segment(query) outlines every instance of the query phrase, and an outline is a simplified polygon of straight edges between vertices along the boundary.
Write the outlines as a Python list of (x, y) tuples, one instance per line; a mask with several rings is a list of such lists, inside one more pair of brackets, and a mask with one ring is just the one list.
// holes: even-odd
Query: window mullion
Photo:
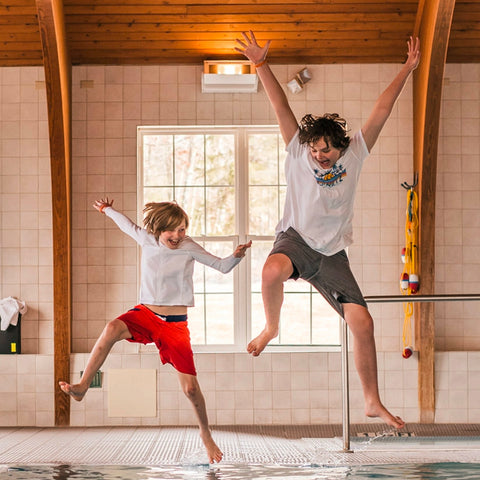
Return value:
[[(238, 128), (235, 134), (235, 181), (236, 203), (236, 230), (238, 234), (238, 244), (247, 242), (248, 222), (248, 166), (249, 162), (248, 155), (248, 131), (244, 128)], [(249, 274), (250, 254), (248, 251), (246, 258), (238, 266), (234, 275), (234, 313), (235, 323), (234, 328), (235, 344), (240, 347), (245, 346), (250, 333), (250, 278)]]

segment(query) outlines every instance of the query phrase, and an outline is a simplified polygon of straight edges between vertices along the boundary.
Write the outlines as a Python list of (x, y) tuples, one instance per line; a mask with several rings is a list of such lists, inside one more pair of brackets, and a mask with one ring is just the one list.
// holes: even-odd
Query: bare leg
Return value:
[(223, 454), (212, 438), (208, 423), (208, 420), (205, 401), (196, 376), (182, 373), (178, 373), (180, 383), (183, 391), (192, 404), (197, 418), (200, 430), (200, 436), (205, 446), (209, 460), (209, 463), (219, 462), (223, 459)]
[(96, 342), (89, 357), (85, 370), (78, 384), (72, 384), (62, 381), (59, 382), (60, 388), (74, 399), (78, 401), (82, 400), (88, 389), (97, 371), (104, 362), (113, 345), (118, 341), (124, 339), (131, 338), (131, 335), (125, 323), (119, 319), (115, 319), (106, 325), (102, 333)]
[(262, 273), (262, 295), (266, 319), (266, 324), (264, 330), (247, 345), (247, 352), (257, 357), (264, 349), (269, 342), (278, 335), (279, 324), (281, 308), (283, 303), (283, 284), (291, 275), (293, 271), (293, 267), (289, 258), (283, 254), (273, 254), (268, 257), (265, 263)]
[(365, 412), (368, 417), (379, 417), (387, 424), (396, 428), (403, 428), (404, 422), (399, 416), (394, 416), (385, 408), (380, 399), (378, 387), (376, 351), (374, 333), (373, 320), (370, 314), (366, 308), (360, 305), (350, 303), (343, 305), (344, 309), (345, 319), (351, 330), (353, 335), (354, 341), (353, 349), (356, 368), (362, 385), (365, 401)]

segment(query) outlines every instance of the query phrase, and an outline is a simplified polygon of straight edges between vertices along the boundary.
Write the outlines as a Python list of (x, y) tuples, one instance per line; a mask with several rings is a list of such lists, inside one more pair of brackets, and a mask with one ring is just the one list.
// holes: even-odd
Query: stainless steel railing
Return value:
[[(342, 372), (342, 412), (343, 418), (342, 422), (343, 430), (343, 452), (351, 453), (350, 442), (350, 420), (349, 397), (348, 360), (348, 327), (345, 321), (342, 321), (341, 344)], [(444, 294), (440, 295), (406, 295), (366, 296), (364, 300), (368, 303), (392, 303), (415, 302), (431, 302), (454, 301), (476, 301), (480, 300), (480, 294)]]
[(428, 302), (451, 301), (463, 301), (480, 300), (480, 294), (441, 294), (439, 295), (403, 295), (381, 296), (366, 296), (364, 300), (368, 303), (392, 303), (415, 302)]

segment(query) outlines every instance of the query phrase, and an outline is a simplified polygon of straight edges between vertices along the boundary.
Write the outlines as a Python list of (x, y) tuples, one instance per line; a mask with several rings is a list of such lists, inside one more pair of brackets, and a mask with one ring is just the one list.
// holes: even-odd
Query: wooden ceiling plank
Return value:
[[(38, 23), (36, 20), (35, 23), (27, 24), (10, 25), (9, 24), (7, 28), (3, 28), (0, 30), (4, 33), (13, 33), (22, 34), (35, 33), (33, 32), (39, 33), (38, 27)], [(40, 38), (38, 35), (38, 39), (40, 43)]]
[[(251, 24), (241, 23), (206, 23), (194, 24), (182, 23), (178, 24), (172, 23), (138, 24), (100, 24), (92, 25), (70, 24), (66, 27), (69, 34), (78, 33), (91, 33), (100, 32), (120, 34), (127, 32), (133, 32), (151, 34), (165, 32), (209, 32), (213, 35), (219, 32), (227, 32), (237, 36), (243, 31), (248, 30)], [(305, 31), (333, 32), (342, 31), (351, 31), (353, 26), (340, 21), (338, 24), (320, 22), (298, 23), (283, 23), (259, 22), (257, 21), (255, 25), (255, 32), (258, 32), (257, 39), (268, 39), (273, 32), (293, 32), (300, 34)], [(364, 22), (354, 29), (356, 31), (360, 27), (366, 31), (386, 31), (386, 26), (384, 22)], [(411, 32), (412, 20), (400, 21), (388, 26), (388, 32), (396, 32), (400, 31)]]
[(197, 14), (212, 14), (221, 15), (225, 13), (237, 14), (253, 12), (264, 14), (281, 12), (286, 13), (296, 13), (307, 12), (319, 14), (329, 14), (333, 13), (341, 15), (348, 13), (369, 13), (373, 14), (382, 13), (395, 13), (400, 14), (411, 13), (415, 14), (417, 5), (413, 3), (409, 4), (400, 3), (384, 4), (366, 4), (362, 2), (358, 2), (347, 4), (334, 3), (324, 4), (298, 2), (300, 3), (277, 4), (279, 3), (265, 4), (243, 3), (237, 2), (228, 4), (211, 2), (210, 4), (199, 4), (193, 3), (189, 4), (144, 6), (136, 5), (129, 6), (123, 5), (91, 7), (76, 5), (64, 8), (66, 19), (72, 16), (99, 15), (147, 15), (184, 14), (188, 13)]
[(34, 58), (28, 58), (24, 59), (16, 58), (4, 58), (0, 57), (0, 62), (2, 67), (29, 67), (33, 66), (37, 67), (39, 66), (43, 66), (43, 60), (41, 56), (38, 59)]
[(29, 41), (31, 42), (23, 41), (10, 41), (2, 41), (0, 51), (1, 51), (3, 47), (8, 47), (8, 53), (15, 52), (23, 52), (25, 53), (38, 52), (42, 53), (41, 46), (38, 41)]
[[(225, 60), (232, 59), (238, 59), (238, 57), (229, 57), (225, 55), (213, 55), (207, 52), (200, 57), (198, 55), (192, 56), (187, 53), (179, 60), (178, 54), (167, 56), (163, 55), (159, 56), (142, 57), (138, 56), (132, 57), (113, 56), (93, 59), (89, 56), (88, 57), (76, 56), (73, 64), (93, 64), (114, 66), (123, 65), (140, 65), (144, 66), (151, 65), (201, 65), (202, 61), (206, 59), (220, 59)], [(273, 59), (271, 64), (287, 64), (291, 65), (308, 64), (335, 64), (339, 65), (344, 64), (373, 64), (378, 63), (378, 55), (366, 56), (360, 59), (354, 56), (347, 56), (343, 55), (333, 56), (321, 55), (309, 57), (295, 56), (288, 55)], [(383, 63), (399, 64), (400, 58), (394, 56), (386, 56)]]
[[(422, 50), (422, 60), (414, 76), (414, 171), (418, 173), (419, 225), (419, 257), (420, 294), (433, 294), (435, 286), (435, 209), (437, 158), (441, 101), (444, 71), (453, 15), (456, 0), (425, 0), (421, 18), (416, 20), (420, 30)], [(418, 383), (420, 418), (421, 423), (433, 423), (435, 418), (435, 370), (434, 366), (435, 344), (435, 311), (433, 303), (415, 303), (415, 343), (419, 352), (418, 375)]]
[[(98, 42), (84, 41), (76, 42), (71, 51), (79, 51), (93, 49), (97, 49), (99, 52), (128, 50), (140, 53), (143, 51), (146, 53), (153, 51), (173, 50), (178, 52), (184, 50), (228, 51), (232, 52), (235, 46), (235, 42), (231, 41), (224, 42), (205, 40), (207, 41), (195, 40), (158, 40), (154, 41), (150, 40), (130, 41), (108, 41)], [(353, 49), (357, 51), (363, 51), (369, 54), (376, 51), (380, 54), (390, 52), (393, 48), (397, 49), (399, 43), (405, 43), (404, 39), (396, 40), (384, 40), (382, 43), (382, 48), (379, 49), (376, 42), (363, 41), (360, 46), (358, 39), (345, 39), (341, 41), (338, 39), (315, 40), (307, 39), (282, 41), (278, 39), (270, 51), (281, 50), (287, 53), (293, 50), (313, 50), (321, 48), (330, 48), (332, 52), (339, 53), (345, 49)]]
[(322, 5), (317, 4), (313, 5), (292, 4), (287, 7), (282, 5), (195, 5), (187, 6), (187, 14), (213, 14), (217, 15), (254, 13), (263, 15), (268, 14), (280, 13), (287, 14), (297, 14), (306, 13), (312, 15), (337, 15), (341, 16), (354, 14), (367, 15), (389, 15), (402, 16), (410, 14), (415, 16), (416, 9), (416, 5), (385, 5), (380, 8), (378, 5), (371, 5), (360, 3), (355, 3), (347, 7), (338, 4)]
[(70, 422), (70, 397), (61, 391), (58, 384), (60, 380), (69, 381), (70, 373), (71, 331), (71, 304), (72, 300), (71, 281), (71, 119), (71, 68), (67, 52), (62, 0), (36, 0), (38, 19), (42, 42), (47, 95), (50, 147), (52, 191), (53, 269), (54, 343), (54, 381), (55, 403), (55, 426), (68, 426)]
[[(134, 48), (117, 48), (105, 50), (94, 46), (91, 50), (82, 48), (77, 51), (74, 47), (71, 50), (72, 59), (78, 54), (93, 58), (105, 58), (105, 52), (114, 56), (121, 57), (134, 57), (145, 58), (164, 55), (169, 56), (175, 56), (178, 60), (180, 52), (185, 52), (185, 55), (191, 55), (196, 56), (211, 52), (210, 48), (202, 48), (197, 45), (191, 45), (190, 48), (166, 48), (162, 49), (152, 48), (147, 49), (145, 48), (140, 49)], [(329, 52), (322, 52), (323, 49), (317, 48), (318, 52), (314, 52), (304, 53), (309, 50), (300, 45), (296, 48), (283, 49), (275, 55), (275, 50), (271, 50), (271, 59), (280, 59), (284, 56), (291, 56), (300, 55), (304, 58), (323, 56), (331, 56), (341, 55), (345, 56), (345, 51), (349, 49), (337, 44), (336, 48), (331, 48)], [(373, 47), (369, 49), (357, 47), (349, 47), (353, 54), (361, 59), (362, 56), (385, 55), (389, 56), (393, 58), (392, 50), (387, 48), (380, 51)], [(232, 46), (229, 45), (224, 47), (216, 49), (215, 55), (222, 55), (236, 58), (240, 58), (238, 53), (234, 52)]]
[(20, 6), (16, 4), (9, 5), (0, 5), (0, 16), (36, 16), (36, 10), (35, 5), (24, 5)]
[(33, 52), (29, 53), (15, 54), (11, 52), (2, 52), (0, 49), (0, 62), (2, 66), (43, 66), (43, 61), (42, 52)]
[[(257, 25), (259, 18), (259, 13), (251, 13), (251, 9), (249, 13), (235, 15), (228, 13), (223, 15), (213, 14), (183, 15), (143, 15), (139, 14), (135, 15), (80, 15), (70, 16), (67, 20), (67, 25), (80, 24), (84, 25), (93, 24), (127, 24), (186, 23), (190, 23), (194, 25), (201, 23), (241, 23), (252, 26)], [(275, 23), (279, 22), (286, 23), (309, 23), (321, 21), (327, 23), (334, 22), (338, 22), (354, 24), (359, 24), (371, 22), (380, 23), (402, 21), (409, 21), (412, 23), (416, 15), (404, 15), (397, 13), (386, 14), (378, 13), (374, 14), (366, 13), (325, 14), (321, 13), (315, 14), (290, 14), (286, 13), (270, 14), (262, 14), (261, 15), (262, 22), (271, 23)]]
[[(323, 31), (323, 32), (303, 30), (302, 32), (269, 32), (270, 39), (274, 42), (279, 41), (287, 41), (296, 39), (313, 40), (321, 41), (326, 40), (355, 40), (362, 43), (364, 39), (371, 40), (385, 39), (398, 41), (399, 37), (398, 33), (386, 32), (378, 30), (344, 31)], [(179, 32), (174, 31), (170, 32), (157, 32), (149, 33), (135, 32), (133, 33), (127, 32), (123, 35), (124, 41), (136, 42), (144, 40), (156, 41), (160, 40), (164, 41), (168, 40), (181, 41), (196, 40), (200, 41), (233, 42), (238, 38), (239, 32), (221, 32), (211, 33), (206, 31), (196, 32), (190, 31), (186, 32), (182, 31)], [(111, 33), (107, 32), (97, 32), (89, 34), (83, 33), (70, 33), (67, 36), (70, 43), (75, 45), (79, 42), (99, 42), (110, 41), (112, 37)], [(405, 27), (405, 39), (408, 31)], [(0, 32), (0, 41), (4, 38)]]
[[(63, 5), (66, 13), (69, 9), (78, 6), (101, 7), (109, 6), (118, 8), (119, 4), (118, 0), (65, 0)], [(222, 4), (247, 4), (251, 5), (286, 4), (291, 4), (292, 0), (222, 0)], [(219, 3), (215, 0), (163, 0), (162, 5), (196, 5), (201, 4), (214, 5)], [(373, 4), (381, 8), (386, 5), (395, 4), (393, 5), (411, 4), (416, 6), (419, 0), (405, 0), (403, 3), (398, 0), (362, 0), (361, 4)], [(122, 0), (120, 5), (125, 6), (132, 5), (141, 8), (155, 6), (159, 4), (159, 0)], [(297, 4), (320, 4), (324, 6), (328, 6), (332, 4), (332, 0), (300, 0)], [(335, 0), (335, 4), (345, 5), (359, 3), (354, 0)], [(477, 1), (471, 0), (468, 3)]]
[(6, 42), (4, 43), (15, 42), (24, 42), (27, 48), (31, 46), (28, 44), (35, 44), (38, 48), (40, 39), (39, 32), (25, 33), (21, 33), (0, 31), (0, 42)]
[(0, 25), (33, 25), (38, 26), (37, 17), (34, 15), (24, 15), (20, 16), (18, 15), (12, 16), (4, 15), (0, 15)]
[(35, 0), (0, 0), (0, 6), (9, 8), (12, 7), (32, 7), (32, 5), (35, 10)]
[[(149, 54), (142, 57), (139, 53), (131, 55), (124, 52), (113, 52), (107, 57), (100, 55), (96, 57), (90, 54), (86, 57), (82, 57), (83, 52), (78, 54), (72, 53), (72, 64), (77, 65), (87, 64), (108, 65), (201, 65), (205, 59), (213, 60), (217, 59), (224, 60), (238, 60), (239, 56), (232, 56), (228, 54), (213, 54), (207, 52), (184, 52), (180, 62), (178, 52), (162, 52), (159, 54)], [(290, 64), (294, 65), (303, 64), (365, 64), (376, 63), (375, 61), (378, 57), (377, 53), (359, 58), (355, 51), (348, 55), (342, 52), (342, 54), (334, 55), (319, 54), (315, 56), (305, 57), (300, 50), (297, 54), (293, 53), (276, 57), (269, 57), (272, 64)], [(397, 64), (401, 62), (400, 58), (391, 55), (385, 57), (385, 63)], [(115, 57), (114, 53), (119, 53)]]

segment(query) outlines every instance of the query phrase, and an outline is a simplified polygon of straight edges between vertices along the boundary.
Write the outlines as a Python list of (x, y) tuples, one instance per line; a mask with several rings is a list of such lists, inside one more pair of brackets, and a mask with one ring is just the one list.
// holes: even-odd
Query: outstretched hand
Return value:
[(248, 243), (239, 245), (237, 247), (233, 254), (233, 256), (237, 258), (241, 258), (245, 256), (246, 252), (247, 249), (251, 247), (252, 243), (251, 239)]
[(418, 37), (410, 37), (407, 43), (408, 47), (408, 57), (406, 63), (409, 67), (412, 72), (418, 65), (420, 60), (421, 55), (420, 50), (420, 41)]
[(104, 209), (113, 205), (114, 199), (110, 200), (106, 197), (99, 200), (95, 200), (93, 207), (99, 211), (99, 212), (103, 213)]
[(263, 47), (259, 46), (256, 40), (254, 33), (250, 29), (249, 33), (249, 37), (246, 32), (242, 32), (243, 40), (236, 39), (236, 41), (240, 47), (235, 47), (235, 50), (240, 53), (247, 57), (252, 63), (257, 64), (265, 60), (271, 42), (269, 39)]

